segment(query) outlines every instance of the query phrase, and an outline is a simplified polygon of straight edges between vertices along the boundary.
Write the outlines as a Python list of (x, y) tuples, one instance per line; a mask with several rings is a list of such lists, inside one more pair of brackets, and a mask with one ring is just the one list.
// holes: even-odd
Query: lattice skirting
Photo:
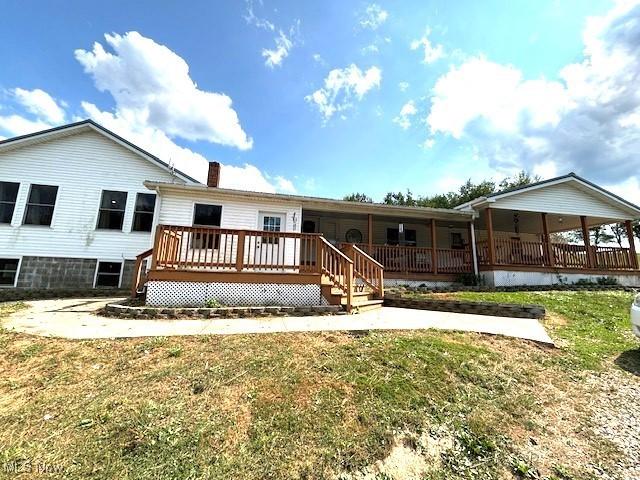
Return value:
[(640, 275), (591, 274), (573, 273), (529, 272), (521, 271), (486, 271), (481, 273), (484, 278), (487, 285), (496, 287), (503, 286), (542, 285), (572, 284), (582, 279), (593, 281), (604, 276), (616, 278), (620, 285), (629, 286), (640, 286)]
[(325, 305), (326, 301), (322, 298), (320, 285), (314, 284), (279, 284), (267, 283), (263, 284), (237, 283), (176, 282), (172, 281), (149, 281), (147, 285), (146, 304), (152, 306), (168, 306), (192, 307), (203, 306), (208, 300), (215, 299), (221, 304), (227, 306), (300, 306)]

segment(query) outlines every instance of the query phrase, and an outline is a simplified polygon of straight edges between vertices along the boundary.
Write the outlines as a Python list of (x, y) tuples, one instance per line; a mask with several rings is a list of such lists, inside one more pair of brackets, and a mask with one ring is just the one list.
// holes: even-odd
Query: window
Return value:
[(133, 222), (132, 231), (150, 232), (152, 228), (156, 197), (154, 194), (138, 193), (136, 199)]
[[(398, 228), (387, 228), (387, 245), (400, 245), (400, 234)], [(416, 246), (417, 242), (416, 229), (408, 229), (404, 228), (404, 241), (403, 245), (410, 246)]]
[(120, 283), (120, 278), (122, 267), (122, 262), (104, 262), (100, 261), (98, 263), (95, 284), (96, 287), (119, 287)]
[[(262, 230), (269, 232), (281, 232), (282, 216), (270, 215), (262, 215)], [(262, 243), (266, 243), (275, 244), (279, 243), (280, 238), (276, 236), (262, 236)]]
[(5, 182), (0, 182), (0, 223), (11, 223), (15, 207), (19, 187), (19, 183)]
[(11, 287), (15, 285), (18, 271), (19, 261), (18, 259), (10, 259), (0, 258), (0, 287), (4, 286), (5, 287), (7, 286)]
[(451, 232), (451, 248), (454, 249), (463, 249), (464, 247), (464, 243), (462, 235), (462, 233), (458, 232)]
[(53, 214), (57, 195), (58, 187), (56, 186), (39, 185), (33, 184), (30, 190), (23, 223), (27, 225), (39, 225), (50, 226), (52, 221)]
[[(194, 215), (193, 226), (220, 227), (221, 215), (222, 207), (218, 205), (200, 204), (194, 204)], [(220, 234), (206, 234), (194, 233), (192, 241), (192, 248), (197, 249), (201, 249), (205, 248), (210, 249), (216, 249), (219, 247), (220, 239)]]
[(123, 230), (122, 229), (127, 198), (127, 193), (125, 192), (103, 190), (102, 194), (97, 227), (99, 229)]

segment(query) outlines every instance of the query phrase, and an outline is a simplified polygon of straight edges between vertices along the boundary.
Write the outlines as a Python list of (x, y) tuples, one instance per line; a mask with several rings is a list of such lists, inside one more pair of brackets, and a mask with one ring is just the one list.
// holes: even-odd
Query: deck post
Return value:
[(373, 234), (373, 216), (372, 214), (368, 214), (367, 236), (368, 242), (368, 254), (372, 256)]
[(479, 274), (477, 255), (476, 243), (475, 236), (475, 229), (473, 219), (469, 224), (469, 241), (471, 248), (473, 268), (474, 275), (478, 276)]
[(548, 266), (555, 266), (555, 261), (553, 257), (553, 253), (549, 234), (548, 225), (547, 213), (543, 212), (541, 214), (541, 218), (543, 234), (543, 245), (544, 253)]
[(244, 230), (238, 231), (238, 243), (236, 253), (236, 270), (239, 272), (243, 270), (244, 264), (244, 253), (246, 233)]
[(629, 243), (629, 248), (630, 264), (631, 268), (637, 270), (638, 268), (638, 258), (636, 252), (635, 245), (634, 234), (631, 220), (626, 220), (625, 224), (627, 236)]
[(353, 287), (354, 273), (353, 262), (348, 262), (347, 265), (346, 289), (347, 290), (346, 295), (347, 296), (346, 301), (347, 312), (349, 313), (352, 311), (353, 301)]
[(485, 209), (486, 220), (485, 220), (487, 232), (487, 237), (488, 251), (487, 258), (489, 266), (493, 266), (495, 263), (495, 245), (493, 232), (492, 211), (491, 207)]
[(589, 231), (587, 224), (587, 216), (580, 216), (582, 231), (583, 241), (585, 248), (586, 252), (587, 268), (593, 268), (594, 264), (593, 257), (591, 249)]
[(437, 242), (436, 221), (432, 217), (430, 225), (431, 236), (432, 256), (432, 270), (434, 275), (438, 274), (437, 253)]
[(153, 247), (152, 261), (151, 266), (151, 270), (155, 270), (157, 265), (157, 258), (160, 253), (159, 246), (162, 229), (162, 225), (157, 225), (156, 228)]

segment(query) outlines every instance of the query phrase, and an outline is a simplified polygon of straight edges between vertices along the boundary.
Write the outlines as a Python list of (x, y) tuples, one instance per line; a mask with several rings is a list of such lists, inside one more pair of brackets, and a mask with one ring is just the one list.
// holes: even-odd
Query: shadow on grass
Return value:
[(621, 368), (637, 376), (640, 376), (640, 348), (635, 348), (637, 349), (628, 350), (621, 353), (615, 360), (615, 364)]

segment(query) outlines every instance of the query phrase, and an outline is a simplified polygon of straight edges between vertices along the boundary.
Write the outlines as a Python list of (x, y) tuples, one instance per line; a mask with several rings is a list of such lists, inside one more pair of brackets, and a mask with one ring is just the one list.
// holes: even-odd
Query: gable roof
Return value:
[(568, 174), (534, 183), (517, 187), (480, 197), (455, 207), (456, 210), (461, 210), (476, 209), (488, 206), (492, 203), (498, 200), (537, 190), (543, 188), (566, 183), (571, 183), (584, 190), (609, 203), (632, 213), (636, 216), (640, 216), (640, 207), (609, 191), (590, 181), (579, 176), (573, 172), (568, 173)]
[(37, 132), (5, 139), (0, 141), (0, 151), (6, 148), (17, 148), (20, 146), (50, 140), (85, 131), (94, 131), (108, 138), (142, 157), (166, 171), (174, 173), (177, 177), (186, 182), (192, 184), (200, 184), (201, 182), (186, 174), (170, 166), (159, 158), (94, 121), (90, 119), (80, 121)]

